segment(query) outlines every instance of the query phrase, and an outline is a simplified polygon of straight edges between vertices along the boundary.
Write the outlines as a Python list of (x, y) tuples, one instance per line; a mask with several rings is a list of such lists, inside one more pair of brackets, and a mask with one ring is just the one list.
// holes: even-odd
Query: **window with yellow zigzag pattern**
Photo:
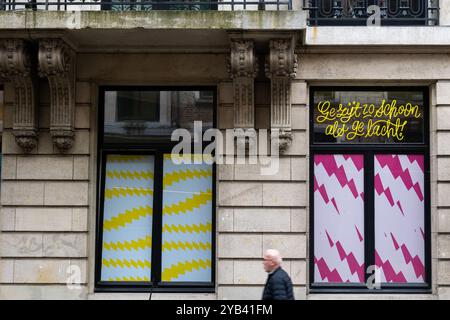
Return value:
[[(175, 282), (179, 283), (200, 282), (210, 283), (212, 279), (212, 195), (212, 166), (207, 164), (175, 164), (169, 154), (161, 155), (163, 164), (161, 190), (155, 190), (155, 156), (110, 154), (106, 157), (105, 170), (105, 180), (103, 200), (101, 282), (150, 282), (152, 278), (152, 268), (158, 268), (162, 282)], [(161, 215), (160, 247), (154, 248), (153, 233), (154, 214)], [(155, 202), (155, 194), (160, 196), (162, 212), (154, 212)], [(156, 265), (152, 263), (152, 250), (156, 250), (161, 259)]]
[[(169, 292), (181, 291), (210, 292), (214, 291), (215, 209), (215, 177), (214, 156), (198, 152), (170, 153), (174, 144), (171, 137), (175, 129), (185, 129), (192, 133), (197, 132), (195, 121), (202, 121), (202, 132), (217, 126), (215, 112), (217, 87), (192, 87), (101, 86), (100, 91), (98, 150), (98, 178), (95, 277), (95, 291), (117, 291), (140, 292), (150, 290)], [(204, 142), (203, 149), (210, 143)]]

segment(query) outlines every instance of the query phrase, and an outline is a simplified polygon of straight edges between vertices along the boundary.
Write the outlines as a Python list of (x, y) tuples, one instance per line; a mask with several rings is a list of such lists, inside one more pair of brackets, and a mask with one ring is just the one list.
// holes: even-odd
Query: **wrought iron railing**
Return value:
[(439, 24), (439, 0), (303, 0), (303, 10), (309, 10), (308, 24), (312, 26), (341, 26), (364, 25), (376, 25), (378, 20), (380, 25), (435, 25)]
[(262, 10), (273, 11), (292, 10), (292, 0), (172, 0), (78, 0), (0, 0), (0, 10), (12, 11), (23, 10), (48, 11), (92, 11), (105, 10), (128, 11), (173, 10), (217, 10), (224, 11), (247, 10), (251, 11)]

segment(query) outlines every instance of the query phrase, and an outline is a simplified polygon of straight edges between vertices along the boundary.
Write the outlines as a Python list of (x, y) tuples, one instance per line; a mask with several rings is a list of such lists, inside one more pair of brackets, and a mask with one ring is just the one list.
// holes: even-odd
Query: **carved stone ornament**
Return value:
[[(255, 112), (254, 105), (254, 79), (258, 73), (258, 62), (254, 50), (253, 40), (231, 39), (231, 56), (229, 60), (228, 69), (230, 76), (233, 80), (234, 120), (235, 135), (237, 142), (239, 148), (244, 147), (248, 152), (251, 142), (251, 132), (243, 132), (247, 129), (254, 129), (254, 116)], [(243, 135), (247, 135), (246, 139)]]
[(294, 79), (296, 75), (298, 68), (298, 58), (294, 51), (294, 46), (291, 39), (274, 39), (270, 41), (270, 52), (266, 59), (265, 68), (266, 76), (270, 78), (276, 77), (289, 78)]
[(279, 147), (280, 153), (284, 153), (290, 146), (292, 142), (292, 132), (289, 130), (281, 130), (279, 134)]
[(31, 152), (37, 145), (38, 137), (37, 119), (36, 98), (36, 87), (35, 80), (32, 73), (32, 64), (29, 50), (27, 45), (24, 40), (18, 39), (8, 39), (4, 40), (0, 40), (0, 77), (11, 82), (14, 88), (14, 100), (13, 133), (17, 144), (27, 153)]
[(39, 76), (48, 78), (50, 90), (50, 134), (55, 145), (61, 152), (65, 152), (73, 146), (75, 133), (74, 130), (75, 104), (75, 53), (65, 42), (60, 39), (46, 39), (39, 42)]
[(229, 70), (230, 76), (233, 80), (234, 110), (234, 128), (254, 128), (254, 79), (258, 72), (258, 63), (254, 51), (253, 40), (231, 40), (231, 55), (229, 63)]
[(231, 42), (231, 55), (229, 63), (229, 71), (231, 78), (242, 77), (255, 78), (258, 72), (258, 68), (257, 57), (255, 57), (253, 40), (249, 40), (233, 39)]
[(279, 140), (280, 153), (284, 153), (289, 147), (292, 141), (291, 124), (291, 81), (296, 75), (298, 67), (298, 59), (296, 54), (294, 54), (294, 46), (291, 39), (276, 39), (270, 41), (270, 52), (265, 61), (265, 68), (266, 76), (271, 79), (271, 129), (278, 129), (280, 133)]

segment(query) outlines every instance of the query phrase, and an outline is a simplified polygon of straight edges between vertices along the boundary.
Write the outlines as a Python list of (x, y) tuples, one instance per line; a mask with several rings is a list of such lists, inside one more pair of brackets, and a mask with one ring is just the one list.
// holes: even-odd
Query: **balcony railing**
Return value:
[(13, 11), (23, 10), (46, 11), (97, 11), (102, 10), (125, 11), (175, 10), (207, 10), (230, 11), (244, 10), (253, 11), (259, 10), (274, 11), (281, 11), (292, 10), (292, 0), (173, 0), (175, 1), (167, 0), (27, 0), (0, 0), (0, 10)]
[(339, 26), (376, 25), (376, 17), (379, 17), (380, 25), (401, 25), (405, 26), (424, 25), (437, 25), (439, 20), (438, 16), (439, 12), (438, 0), (303, 0), (303, 10), (309, 10), (308, 24), (311, 26)]

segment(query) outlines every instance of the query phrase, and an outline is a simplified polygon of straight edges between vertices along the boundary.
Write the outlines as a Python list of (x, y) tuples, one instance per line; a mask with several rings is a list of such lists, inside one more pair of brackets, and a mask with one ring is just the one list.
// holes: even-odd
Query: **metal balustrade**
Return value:
[(97, 11), (102, 10), (125, 11), (175, 10), (207, 10), (230, 11), (246, 10), (251, 11), (261, 10), (272, 11), (281, 11), (292, 10), (292, 0), (176, 0), (172, 1), (168, 0), (28, 0), (0, 0), (0, 10), (13, 11), (23, 10), (46, 11)]
[(308, 24), (312, 26), (342, 26), (367, 25), (368, 20), (370, 19), (369, 23), (373, 23), (375, 17), (378, 16), (381, 25), (398, 25), (409, 26), (418, 25), (438, 25), (439, 11), (438, 0), (303, 0), (303, 9), (309, 11)]

